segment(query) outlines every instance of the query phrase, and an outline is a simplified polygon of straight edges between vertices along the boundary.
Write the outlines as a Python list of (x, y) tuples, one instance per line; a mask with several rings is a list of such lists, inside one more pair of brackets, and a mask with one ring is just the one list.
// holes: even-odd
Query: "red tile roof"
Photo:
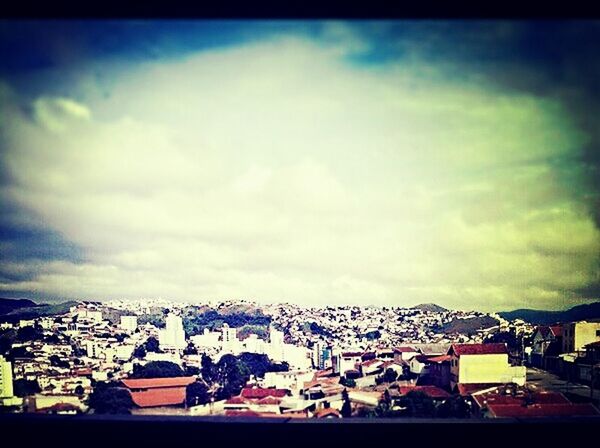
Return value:
[(340, 418), (342, 417), (340, 412), (337, 409), (333, 408), (327, 408), (325, 409), (321, 409), (315, 412), (314, 417), (317, 418), (335, 417)]
[(281, 403), (282, 399), (278, 397), (269, 396), (258, 400), (258, 404), (263, 405), (278, 405)]
[(431, 357), (427, 359), (427, 362), (432, 363), (439, 363), (448, 362), (451, 360), (451, 356), (449, 355), (443, 355), (441, 356), (437, 356)]
[[(485, 407), (491, 405), (524, 405), (527, 395), (521, 391), (518, 391), (516, 396), (509, 394), (504, 395), (500, 393), (501, 388), (497, 388), (489, 392), (472, 395), (472, 397), (479, 407)], [(541, 392), (535, 392), (528, 395), (534, 404), (571, 404), (571, 402), (562, 394), (558, 392), (546, 391)]]
[(196, 381), (196, 377), (189, 377), (156, 378), (138, 379), (126, 379), (121, 381), (125, 387), (129, 388), (133, 402), (140, 407), (152, 407), (161, 406), (180, 405), (184, 403), (186, 396), (186, 386)]
[(152, 407), (163, 406), (180, 405), (184, 403), (186, 396), (186, 388), (182, 386), (180, 387), (174, 387), (150, 389), (138, 392), (130, 392), (133, 402), (140, 407)]
[(449, 353), (453, 351), (457, 356), (468, 355), (502, 354), (507, 354), (508, 352), (505, 343), (480, 343), (478, 344), (452, 344)]
[(471, 384), (458, 384), (457, 387), (458, 391), (461, 396), (465, 396), (470, 395), (473, 393), (494, 387), (499, 385), (496, 383), (473, 383)]
[(234, 396), (225, 401), (226, 406), (227, 405), (232, 404), (246, 404), (246, 400), (242, 397), (240, 396)]
[(274, 389), (252, 388), (243, 388), (241, 394), (242, 397), (251, 399), (258, 398), (256, 399), (264, 398), (269, 396), (276, 397), (285, 397), (289, 392), (285, 389)]
[(493, 416), (498, 417), (548, 417), (571, 416), (587, 416), (600, 415), (600, 412), (593, 406), (589, 404), (536, 404), (528, 406), (510, 404), (506, 405), (498, 404), (489, 404), (488, 409)]
[(428, 396), (432, 398), (449, 398), (451, 395), (447, 391), (435, 386), (425, 385), (423, 386), (400, 386), (399, 391), (400, 395), (405, 395), (412, 391), (422, 392)]
[(121, 381), (128, 389), (147, 389), (160, 388), (179, 387), (186, 386), (196, 381), (196, 377), (191, 376), (189, 377), (154, 378), (136, 379), (125, 379)]
[(555, 337), (561, 336), (562, 334), (562, 326), (560, 325), (554, 325), (556, 326), (551, 326), (550, 328)]
[(371, 359), (373, 360), (364, 361), (362, 364), (363, 367), (368, 367), (374, 364), (381, 363), (383, 363), (384, 362), (378, 359)]
[(418, 352), (418, 350), (412, 347), (406, 346), (403, 346), (399, 347), (395, 347), (394, 350), (395, 353), (401, 353), (414, 352)]

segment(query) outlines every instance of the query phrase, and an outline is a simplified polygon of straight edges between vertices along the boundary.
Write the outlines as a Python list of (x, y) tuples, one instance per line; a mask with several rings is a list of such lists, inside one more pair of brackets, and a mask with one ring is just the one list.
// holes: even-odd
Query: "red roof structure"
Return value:
[(584, 416), (598, 416), (600, 413), (592, 404), (556, 404), (536, 404), (525, 406), (518, 404), (512, 404), (508, 405), (500, 404), (488, 404), (488, 410), (492, 416), (500, 418), (518, 418), (553, 417), (567, 417)]
[(263, 388), (243, 388), (241, 392), (240, 396), (247, 399), (261, 399), (267, 397), (285, 397), (288, 393), (287, 389)]
[(552, 332), (556, 338), (557, 337), (562, 336), (562, 326), (560, 325), (555, 325), (549, 327)]
[(446, 391), (436, 386), (428, 385), (421, 386), (400, 386), (399, 391), (400, 395), (405, 395), (412, 391), (421, 392), (425, 394), (431, 398), (438, 399), (442, 399), (449, 398), (451, 395)]
[(130, 379), (125, 379), (121, 381), (126, 388), (130, 389), (149, 389), (169, 387), (175, 387), (186, 386), (196, 381), (196, 377), (191, 376), (189, 377), (180, 377), (158, 378)]
[(476, 392), (495, 387), (499, 385), (496, 383), (478, 383), (464, 384), (460, 383), (462, 384), (457, 384), (458, 393), (462, 396), (468, 396)]
[(508, 354), (507, 348), (505, 343), (479, 343), (475, 344), (452, 344), (449, 350), (448, 354), (454, 353), (458, 356), (469, 355), (476, 355), (499, 354)]
[(437, 363), (450, 362), (451, 360), (451, 356), (449, 355), (443, 355), (439, 356), (430, 357), (425, 361), (428, 363)]
[(394, 350), (395, 353), (403, 353), (418, 352), (418, 350), (412, 347), (406, 346), (401, 346), (399, 347), (395, 347)]
[(157, 378), (137, 379), (130, 379), (122, 380), (123, 385), (129, 389), (133, 402), (140, 407), (154, 407), (161, 406), (180, 405), (185, 402), (186, 394), (186, 387), (190, 384), (196, 381), (196, 377), (190, 377)]
[(340, 412), (337, 409), (333, 408), (326, 408), (324, 409), (319, 409), (319, 410), (315, 412), (314, 417), (317, 418), (341, 418), (342, 416)]

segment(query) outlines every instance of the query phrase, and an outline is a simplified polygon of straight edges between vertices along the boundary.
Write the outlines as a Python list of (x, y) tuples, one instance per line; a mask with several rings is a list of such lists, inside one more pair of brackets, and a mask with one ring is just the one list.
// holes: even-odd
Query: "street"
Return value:
[[(589, 386), (566, 381), (553, 374), (546, 371), (531, 367), (527, 367), (527, 384), (532, 384), (547, 390), (565, 393), (568, 395), (575, 395), (586, 400), (590, 400), (590, 388)], [(596, 389), (594, 391), (594, 399), (597, 404), (600, 400), (600, 390)]]

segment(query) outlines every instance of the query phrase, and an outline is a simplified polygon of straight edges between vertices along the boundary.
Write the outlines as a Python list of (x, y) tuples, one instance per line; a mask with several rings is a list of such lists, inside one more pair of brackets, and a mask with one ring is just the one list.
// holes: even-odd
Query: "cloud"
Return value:
[[(207, 50), (176, 59), (140, 62), (126, 69), (107, 64), (101, 89), (82, 74), (81, 97), (43, 95), (31, 101), (3, 86), (3, 147), (0, 157), (10, 179), (1, 196), (82, 250), (83, 260), (47, 260), (35, 265), (36, 276), (0, 281), (0, 289), (64, 297), (170, 297), (176, 299), (253, 298), (267, 302), (291, 300), (306, 304), (355, 303), (409, 305), (426, 300), (460, 308), (501, 309), (524, 306), (556, 308), (584, 299), (577, 294), (595, 278), (600, 237), (586, 202), (579, 197), (578, 158), (588, 140), (559, 100), (445, 78), (439, 68), (399, 61), (373, 67), (349, 62), (335, 45), (286, 36), (239, 46)], [(340, 41), (351, 42), (348, 28), (333, 23), (327, 31)], [(569, 169), (556, 167), (560, 159)]]

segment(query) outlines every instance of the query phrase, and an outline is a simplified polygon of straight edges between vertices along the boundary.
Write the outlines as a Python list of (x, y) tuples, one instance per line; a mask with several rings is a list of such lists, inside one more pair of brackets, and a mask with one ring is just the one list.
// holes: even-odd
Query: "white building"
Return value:
[(185, 334), (181, 317), (171, 313), (166, 317), (166, 328), (159, 331), (159, 344), (161, 349), (172, 349), (177, 350), (184, 349), (186, 346)]
[(137, 328), (137, 316), (133, 315), (129, 315), (131, 316), (121, 316), (120, 321), (120, 327), (124, 330), (130, 333), (134, 333)]
[(221, 345), (220, 340), (221, 333), (217, 332), (212, 332), (205, 328), (203, 334), (199, 335), (195, 335), (190, 337), (191, 342), (198, 348), (217, 348)]
[(222, 354), (228, 353), (235, 354), (240, 353), (242, 347), (239, 340), (237, 336), (237, 328), (230, 328), (228, 324), (224, 323), (222, 327)]

